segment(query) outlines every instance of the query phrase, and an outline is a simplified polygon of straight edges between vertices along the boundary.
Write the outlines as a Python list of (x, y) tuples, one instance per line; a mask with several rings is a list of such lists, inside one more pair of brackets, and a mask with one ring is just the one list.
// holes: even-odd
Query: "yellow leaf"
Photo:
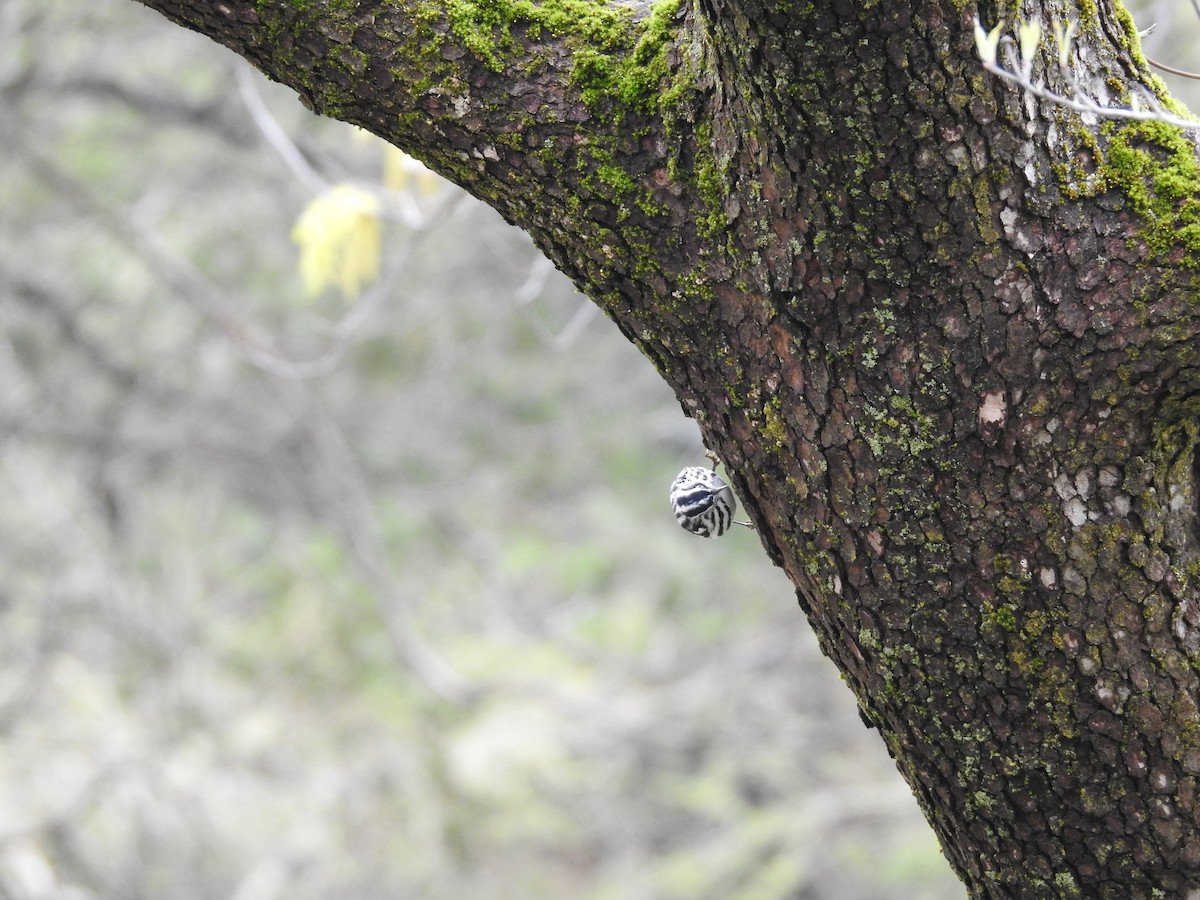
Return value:
[(387, 144), (384, 149), (384, 184), (388, 189), (398, 192), (409, 190), (426, 195), (434, 194), (442, 185), (442, 179), (427, 168), (420, 162), (394, 146)]
[(335, 282), (347, 299), (354, 299), (360, 294), (364, 285), (378, 277), (381, 257), (380, 202), (376, 196), (354, 185), (340, 184), (312, 200), (301, 214), (292, 231), (292, 238), (300, 247), (300, 274), (309, 296), (315, 296)]

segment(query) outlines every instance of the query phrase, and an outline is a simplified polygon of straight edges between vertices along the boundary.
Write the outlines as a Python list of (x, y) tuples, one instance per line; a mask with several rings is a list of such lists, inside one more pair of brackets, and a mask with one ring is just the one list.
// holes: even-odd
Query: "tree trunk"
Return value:
[[(974, 6), (954, 0), (883, 4), (663, 0), (652, 7), (587, 0), (391, 1), (141, 0), (245, 56), (319, 112), (362, 125), (418, 157), (520, 225), (652, 360), (723, 460), (770, 556), (796, 583), (800, 604), (921, 803), (972, 897), (1183, 897), (1200, 890), (1200, 656), (1197, 315), (1194, 299), (1200, 265), (1200, 167), (1194, 142), (1167, 125), (1089, 122), (1001, 83), (982, 69), (972, 44)], [(1097, 98), (1163, 89), (1146, 71), (1128, 14), (1104, 0), (1086, 5), (1070, 63), (1081, 86)], [(1044, 21), (1081, 13), (1049, 0), (1025, 0), (1023, 14)], [(1054, 47), (1043, 47), (1034, 75), (1065, 92)], [(977, 12), (990, 25), (1003, 14), (988, 3)]]

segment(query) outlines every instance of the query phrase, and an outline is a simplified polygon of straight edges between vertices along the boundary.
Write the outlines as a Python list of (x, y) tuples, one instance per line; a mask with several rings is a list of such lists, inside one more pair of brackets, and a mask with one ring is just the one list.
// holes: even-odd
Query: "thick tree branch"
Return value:
[[(1002, 11), (949, 1), (864, 7), (846, 0), (791, 6), (749, 0), (641, 7), (583, 2), (289, 4), (226, 0), (142, 0), (180, 22), (216, 38), (299, 92), (314, 109), (364, 126), (431, 164), (521, 225), (655, 363), (726, 464), (769, 553), (789, 573), (826, 652), (837, 662), (925, 808), (955, 867), (975, 897), (1142, 896), (1200, 885), (1199, 550), (1196, 407), (1200, 368), (1194, 273), (1200, 269), (1200, 167), (1194, 142), (1162, 123), (1102, 124), (1025, 94), (985, 72), (974, 52), (973, 20), (998, 21)], [(1069, 76), (1093, 96), (1127, 94), (1135, 83), (1168, 99), (1140, 60), (1134, 26), (1121, 8), (1101, 1), (1084, 11)], [(1028, 2), (1023, 17), (1063, 18), (1061, 4)], [(1043, 50), (1046, 83), (1061, 93), (1065, 76)]]
[(318, 112), (358, 124), (402, 148), (495, 207), (509, 220), (532, 232), (548, 250), (568, 235), (592, 237), (589, 257), (559, 261), (575, 276), (616, 287), (623, 261), (635, 255), (622, 248), (631, 232), (669, 242), (689, 220), (697, 200), (689, 195), (688, 164), (678, 129), (672, 134), (661, 93), (681, 59), (675, 44), (690, 41), (671, 4), (654, 13), (637, 6), (580, 1), (544, 7), (528, 3), (434, 3), (274, 5), (245, 0), (212, 3), (147, 0), (145, 4), (243, 54), (269, 76), (296, 89), (305, 103)]

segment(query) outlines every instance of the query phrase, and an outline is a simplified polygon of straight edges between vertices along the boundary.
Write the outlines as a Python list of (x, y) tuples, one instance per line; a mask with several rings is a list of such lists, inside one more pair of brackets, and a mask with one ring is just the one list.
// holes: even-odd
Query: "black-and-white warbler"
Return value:
[[(731, 487), (713, 470), (696, 466), (689, 466), (682, 470), (671, 485), (669, 498), (678, 523), (687, 531), (705, 537), (719, 536), (725, 533), (734, 521), (737, 503)], [(749, 523), (737, 522), (742, 525), (749, 527)]]

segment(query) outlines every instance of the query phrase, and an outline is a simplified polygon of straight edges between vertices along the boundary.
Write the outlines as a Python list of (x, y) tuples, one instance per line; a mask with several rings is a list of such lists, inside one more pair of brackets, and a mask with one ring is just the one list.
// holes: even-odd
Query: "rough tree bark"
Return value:
[[(951, 0), (888, 4), (775, 0), (663, 0), (656, 4), (586, 0), (140, 0), (243, 55), (319, 112), (359, 124), (415, 155), (520, 225), (654, 363), (725, 463), (770, 555), (796, 583), (800, 604), (920, 801), (972, 897), (1189, 897), (1200, 891), (1200, 660), (1197, 277), (1200, 266), (1200, 166), (1194, 141), (1163, 125), (1097, 123), (1027, 97), (983, 72), (972, 48), (973, 17), (992, 23), (1016, 9)], [(1135, 86), (1163, 95), (1141, 59), (1131, 19), (1114, 1), (1024, 0), (1023, 17), (1080, 21), (1071, 67), (1092, 96), (1120, 99)], [(1065, 91), (1049, 47), (1036, 72)]]

